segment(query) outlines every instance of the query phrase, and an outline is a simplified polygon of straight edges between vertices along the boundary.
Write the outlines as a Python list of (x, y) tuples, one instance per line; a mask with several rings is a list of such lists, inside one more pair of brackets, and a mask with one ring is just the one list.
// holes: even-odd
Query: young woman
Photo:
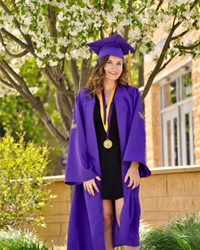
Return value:
[(137, 89), (128, 85), (124, 78), (126, 74), (124, 63), (124, 55), (135, 51), (119, 34), (111, 37), (97, 41), (88, 45), (94, 52), (98, 54), (98, 62), (91, 75), (87, 88), (83, 90), (77, 95), (74, 109), (67, 161), (65, 180), (65, 184), (75, 185), (74, 193), (71, 206), (68, 234), (67, 250), (112, 250), (117, 246), (124, 246), (124, 250), (139, 250), (139, 222), (140, 218), (139, 189), (140, 177), (146, 177), (150, 175), (150, 171), (145, 163), (145, 135), (142, 105), (139, 93)]

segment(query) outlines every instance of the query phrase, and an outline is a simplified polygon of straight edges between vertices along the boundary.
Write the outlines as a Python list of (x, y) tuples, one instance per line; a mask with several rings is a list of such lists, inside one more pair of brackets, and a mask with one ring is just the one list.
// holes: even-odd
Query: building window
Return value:
[(182, 74), (176, 77), (171, 80), (167, 77), (167, 81), (160, 86), (160, 95), (161, 124), (162, 146), (162, 162), (163, 166), (169, 166), (190, 165), (194, 164), (193, 134), (192, 111), (192, 80), (190, 71), (187, 71)]

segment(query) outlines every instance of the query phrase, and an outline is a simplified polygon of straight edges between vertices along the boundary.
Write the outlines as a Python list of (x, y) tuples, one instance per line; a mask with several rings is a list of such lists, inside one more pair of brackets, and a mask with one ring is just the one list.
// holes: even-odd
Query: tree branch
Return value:
[(50, 97), (50, 85), (48, 84), (46, 84), (45, 89), (46, 91), (43, 97), (43, 103), (42, 101), (43, 104), (47, 103)]
[(195, 0), (192, 5), (191, 4), (190, 11), (191, 11), (199, 1), (200, 0)]
[(4, 29), (6, 28), (2, 28), (1, 31), (6, 35), (12, 39), (14, 41), (27, 50), (33, 54), (34, 54), (34, 51), (32, 47), (24, 43), (16, 37), (6, 30)]
[(171, 41), (173, 41), (183, 36), (189, 32), (189, 30), (187, 30), (183, 32), (178, 35), (171, 38)]
[(109, 9), (109, 5), (107, 4), (107, 0), (104, 1), (103, 9), (105, 10)]
[(1, 78), (0, 77), (0, 82), (4, 85), (9, 88), (14, 89), (13, 86)]
[[(127, 42), (128, 39), (128, 37), (129, 31), (128, 26), (125, 26), (124, 29), (124, 38)], [(130, 0), (128, 4), (127, 13), (130, 13), (132, 9), (133, 0)]]
[(11, 76), (10, 78), (10, 76), (4, 68), (2, 64), (2, 61), (0, 61), (0, 70), (2, 73), (10, 83), (13, 87), (15, 89), (19, 92), (23, 91), (22, 90), (21, 86), (18, 85), (12, 78)]
[(129, 32), (128, 26), (125, 26), (124, 29), (124, 36), (123, 36), (126, 41), (127, 41)]
[(71, 92), (71, 86), (68, 76), (66, 74), (62, 73), (59, 66), (56, 66), (55, 68), (56, 72), (60, 78), (62, 78), (66, 83), (69, 91), (70, 90)]
[(100, 35), (101, 39), (104, 39), (105, 38), (103, 30), (103, 24), (101, 24), (100, 29)]
[(1, 61), (2, 66), (13, 76), (11, 77), (14, 77), (20, 84), (23, 80), (23, 78), (18, 75), (10, 66), (4, 59), (2, 60)]
[(49, 26), (49, 30), (51, 37), (57, 37), (56, 21), (56, 17), (57, 15), (55, 11), (54, 12), (52, 8), (49, 4), (48, 7), (48, 12)]
[(146, 9), (146, 6), (145, 6), (136, 14), (139, 15)]
[[(66, 60), (64, 56), (61, 60), (61, 64), (59, 68), (61, 73), (62, 75), (63, 73), (65, 68)], [(65, 29), (62, 27), (61, 33), (64, 38), (65, 36)], [(62, 48), (63, 46), (64, 54), (65, 54), (67, 50), (67, 46), (66, 48), (63, 44)], [(68, 80), (65, 79), (65, 80), (68, 85)], [(68, 79), (68, 78), (66, 75), (67, 79)], [(70, 90), (69, 86), (68, 87)]]
[(60, 86), (56, 81), (49, 70), (48, 70), (47, 66), (46, 68), (42, 68), (41, 70), (43, 73), (47, 78), (55, 87), (57, 89), (62, 93), (65, 95), (70, 95), (68, 96), (74, 95), (73, 91), (67, 90), (63, 87)]
[(138, 65), (136, 67), (138, 68), (139, 74), (139, 87), (143, 87), (144, 85), (144, 56), (141, 52), (140, 55), (140, 61)]
[(27, 100), (40, 116), (43, 122), (49, 131), (56, 140), (63, 148), (67, 150), (68, 145), (67, 140), (57, 129), (52, 122), (50, 118), (46, 112), (44, 108), (44, 106), (42, 110), (41, 106), (43, 106), (41, 102), (39, 98), (37, 96), (37, 103), (30, 102), (29, 98), (27, 96), (23, 95), (22, 96), (23, 98)]
[[(0, 62), (2, 66), (10, 75), (9, 76), (11, 75), (20, 85), (20, 86), (16, 83), (14, 81), (12, 85), (15, 83), (17, 85), (15, 86), (13, 86), (16, 90), (16, 87), (17, 86), (22, 88), (20, 89), (25, 92), (32, 100), (34, 103), (35, 99), (35, 98), (30, 91), (23, 78), (24, 77), (20, 77), (10, 66), (5, 60), (1, 60), (1, 62)], [(7, 79), (9, 78), (7, 77), (6, 77)]]
[(146, 85), (141, 97), (143, 101), (146, 96), (152, 84), (155, 77), (158, 73), (159, 72), (165, 57), (165, 53), (169, 47), (170, 42), (173, 34), (175, 30), (179, 27), (182, 22), (178, 22), (175, 24), (176, 17), (174, 17), (172, 28), (166, 40), (162, 50), (159, 58), (155, 67), (153, 71), (149, 77), (147, 81)]
[(200, 46), (200, 42), (196, 43), (198, 44), (194, 44), (191, 46), (187, 46), (177, 45), (178, 48), (184, 50), (190, 50), (194, 49), (199, 46)]
[(19, 92), (22, 96), (25, 95), (29, 96), (29, 100), (30, 104), (32, 102), (34, 103), (36, 101), (34, 96), (32, 95), (30, 91), (26, 93), (22, 87), (23, 86), (18, 85), (14, 80), (9, 74), (10, 73), (12, 73), (10, 74), (16, 78), (14, 79), (18, 79), (21, 84), (22, 80), (20, 77), (21, 76), (15, 77), (16, 72), (14, 75), (12, 71), (10, 71), (10, 69), (11, 68), (7, 67), (8, 66), (10, 65), (6, 65), (6, 69), (5, 71), (5, 63), (2, 61), (0, 61), (0, 69), (3, 74), (13, 87), (15, 89)]
[(53, 124), (51, 120), (47, 114), (39, 98), (40, 97), (37, 97), (33, 99), (30, 95), (23, 91), (22, 87), (17, 84), (10, 76), (2, 66), (1, 61), (0, 62), (0, 70), (6, 78), (11, 84), (26, 101), (30, 103), (32, 107), (33, 107), (40, 116), (47, 128), (50, 132), (52, 135), (63, 148), (67, 149), (68, 146), (67, 141), (60, 133)]
[(156, 10), (157, 12), (162, 4), (163, 4), (164, 0), (160, 0), (157, 6)]
[(90, 77), (90, 73), (91, 67), (90, 67), (91, 65), (89, 63), (90, 59), (82, 59), (81, 71), (80, 74), (79, 85), (79, 89), (81, 89), (85, 87)]
[(72, 113), (72, 108), (68, 98), (64, 95), (60, 93), (56, 90), (56, 104), (58, 112), (60, 116), (63, 127), (67, 135), (68, 137), (70, 132), (71, 127)]
[(183, 51), (187, 54), (193, 55), (192, 54), (195, 52), (191, 51)]
[[(153, 71), (149, 77), (146, 85), (141, 97), (143, 101), (146, 96), (152, 84), (155, 77), (160, 71), (160, 69), (164, 69), (163, 68), (163, 67), (161, 68), (161, 66), (164, 60), (165, 52), (168, 48), (174, 32), (180, 25), (183, 21), (175, 23), (176, 17), (174, 17), (172, 28), (170, 32), (163, 48), (159, 59)], [(183, 46), (178, 47), (181, 49), (191, 49), (196, 47), (200, 45), (200, 43), (197, 44), (189, 47)], [(199, 0), (195, 0), (190, 9), (190, 11), (194, 8), (198, 1)]]
[(23, 52), (16, 54), (14, 54), (10, 52), (5, 48), (6, 53), (11, 57), (14, 58), (18, 58), (22, 57), (28, 53), (30, 52), (26, 50), (23, 51)]
[[(26, 7), (29, 11), (30, 13), (32, 10), (31, 8), (30, 5), (27, 4), (25, 0), (22, 0), (22, 1)], [(11, 1), (13, 2), (14, 0)], [(15, 8), (16, 8), (16, 7), (15, 6)]]
[[(20, 28), (20, 24), (16, 19), (14, 16), (13, 19), (14, 17), (13, 21), (18, 29), (25, 40), (33, 50), (32, 43), (31, 39), (29, 35), (25, 35), (21, 30)], [(0, 4), (2, 8), (3, 8), (5, 12), (9, 14), (12, 13), (2, 1), (0, 0)]]
[(23, 52), (16, 54), (14, 54), (8, 51), (4, 42), (3, 37), (0, 31), (0, 40), (5, 49), (5, 52), (10, 56), (13, 58), (18, 58), (23, 56), (27, 54), (28, 52), (29, 51), (25, 50)]
[(79, 88), (79, 76), (77, 64), (75, 59), (70, 59), (69, 66), (70, 64), (70, 70), (72, 77), (74, 85), (75, 96), (78, 92)]
[[(171, 41), (175, 40), (181, 37), (182, 37), (190, 31), (188, 30), (186, 30), (184, 31), (178, 35), (173, 37), (172, 37)], [(194, 8), (198, 1), (199, 0), (194, 1), (194, 2), (190, 8), (190, 11)], [(192, 25), (193, 27), (197, 21), (195, 20)], [(184, 20), (186, 19), (185, 17)]]
[(17, 4), (16, 6), (15, 0), (11, 0), (12, 3), (15, 9), (17, 8)]
[(175, 58), (178, 53), (175, 53), (172, 58), (169, 59), (162, 67), (162, 69), (161, 67), (158, 73), (160, 73), (172, 60), (173, 59)]

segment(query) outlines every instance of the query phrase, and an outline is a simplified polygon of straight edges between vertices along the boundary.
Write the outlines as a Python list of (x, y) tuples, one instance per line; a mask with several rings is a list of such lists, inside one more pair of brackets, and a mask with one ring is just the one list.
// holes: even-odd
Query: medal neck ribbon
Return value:
[(106, 124), (104, 121), (104, 108), (103, 99), (102, 92), (99, 93), (98, 96), (100, 103), (100, 109), (101, 117), (105, 132), (107, 133), (108, 131), (108, 121), (110, 109), (111, 105), (114, 95), (117, 85), (117, 82), (114, 87), (110, 96), (106, 110)]

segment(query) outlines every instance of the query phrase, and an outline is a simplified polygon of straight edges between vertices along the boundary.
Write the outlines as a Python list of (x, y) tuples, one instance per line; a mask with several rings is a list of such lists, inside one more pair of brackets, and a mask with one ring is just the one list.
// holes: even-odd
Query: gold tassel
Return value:
[(128, 62), (128, 83), (131, 87), (132, 84), (131, 83), (131, 53), (129, 49)]

